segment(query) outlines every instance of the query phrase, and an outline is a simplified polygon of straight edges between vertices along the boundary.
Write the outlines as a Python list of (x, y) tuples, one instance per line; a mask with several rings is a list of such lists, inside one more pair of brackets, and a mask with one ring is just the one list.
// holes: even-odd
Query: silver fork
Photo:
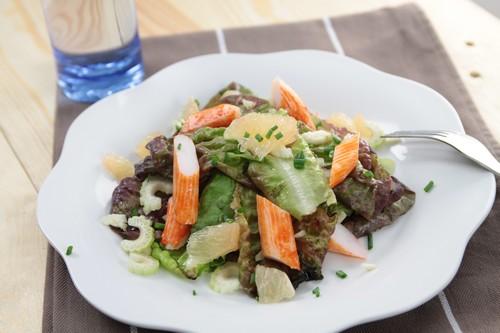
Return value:
[(485, 146), (475, 138), (468, 135), (444, 130), (410, 130), (408, 131), (398, 131), (383, 135), (382, 138), (419, 138), (430, 139), (445, 143), (457, 150), (465, 156), (500, 177), (500, 164)]

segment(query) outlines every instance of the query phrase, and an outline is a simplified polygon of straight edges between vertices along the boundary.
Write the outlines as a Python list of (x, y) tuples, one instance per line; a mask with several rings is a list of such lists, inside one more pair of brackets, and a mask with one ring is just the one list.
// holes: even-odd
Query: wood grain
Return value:
[[(0, 106), (0, 183), (2, 187), (0, 194), (0, 261), (2, 265), (2, 282), (0, 286), (0, 332), (39, 332), (41, 322), (46, 243), (37, 228), (35, 218), (35, 204), (37, 191), (50, 169), (55, 101), (55, 67), (47, 34), (40, 0), (2, 0), (0, 4)], [(144, 37), (225, 27), (246, 26), (304, 20), (326, 16), (345, 15), (408, 2), (404, 0), (312, 0), (308, 1), (286, 0), (143, 0), (136, 1), (140, 35)], [(500, 55), (500, 21), (477, 6), (466, 0), (416, 0), (433, 24), (479, 109), (496, 137), (500, 140)], [(465, 41), (473, 41), (475, 46), (467, 46)], [(470, 76), (473, 70), (481, 75)]]
[(39, 332), (41, 325), (41, 311), (43, 299), (43, 293), (45, 262), (47, 243), (35, 222), (36, 191), (2, 133), (0, 133), (0, 155), (2, 159), (0, 166), (0, 183), (2, 187), (0, 194), (0, 260), (1, 266), (0, 305), (0, 332)]

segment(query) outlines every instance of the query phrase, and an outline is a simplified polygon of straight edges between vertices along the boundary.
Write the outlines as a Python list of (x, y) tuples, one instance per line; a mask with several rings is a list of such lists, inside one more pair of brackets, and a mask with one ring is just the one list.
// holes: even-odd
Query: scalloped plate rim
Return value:
[[(79, 277), (75, 275), (73, 268), (74, 262), (64, 255), (65, 250), (53, 242), (53, 229), (40, 213), (45, 208), (41, 206), (46, 190), (52, 186), (59, 174), (59, 170), (65, 167), (67, 151), (74, 129), (78, 127), (84, 118), (93, 113), (98, 112), (102, 105), (114, 103), (123, 96), (133, 94), (153, 84), (157, 78), (166, 75), (175, 67), (188, 65), (192, 61), (204, 61), (212, 58), (235, 57), (279, 57), (294, 53), (315, 54), (331, 57), (337, 61), (345, 61), (355, 66), (363, 67), (367, 71), (376, 72), (381, 77), (414, 85), (415, 89), (424, 89), (440, 97), (442, 101), (453, 115), (459, 130), (463, 132), (463, 127), (457, 113), (448, 101), (434, 90), (420, 83), (381, 71), (354, 59), (328, 52), (315, 50), (291, 50), (278, 52), (259, 54), (231, 53), (227, 54), (213, 54), (203, 55), (182, 60), (164, 68), (136, 87), (122, 91), (106, 98), (90, 106), (75, 119), (68, 129), (62, 151), (59, 159), (40, 189), (37, 208), (37, 214), (38, 224), (50, 243), (62, 257), (67, 266), (72, 280), (80, 294), (91, 304), (99, 310), (114, 319), (137, 326), (155, 329), (166, 329), (181, 330), (186, 328), (174, 324), (154, 325), (139, 321), (131, 321), (110, 309), (102, 306), (86, 295), (85, 291), (80, 288)], [(341, 330), (364, 323), (393, 316), (410, 310), (424, 303), (436, 295), (449, 284), (457, 272), (463, 257), (465, 249), (471, 237), (487, 216), (493, 204), (495, 196), (495, 177), (490, 174), (490, 190), (488, 200), (483, 206), (481, 218), (476, 221), (472, 230), (463, 236), (462, 248), (456, 250), (453, 260), (455, 264), (453, 270), (447, 273), (447, 280), (437, 285), (425, 295), (419, 299), (407, 303), (396, 310), (363, 315), (354, 321), (335, 327), (334, 330)], [(324, 331), (333, 329), (330, 327), (324, 327)]]

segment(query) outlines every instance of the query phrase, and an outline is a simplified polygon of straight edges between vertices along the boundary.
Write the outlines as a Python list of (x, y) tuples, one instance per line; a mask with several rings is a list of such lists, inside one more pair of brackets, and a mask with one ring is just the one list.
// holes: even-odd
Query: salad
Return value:
[[(373, 148), (383, 144), (380, 129), (360, 116), (352, 118), (337, 113), (329, 119), (321, 119), (310, 111), (294, 90), (277, 78), (272, 85), (272, 101), (257, 97), (248, 88), (233, 82), (215, 94), (202, 109), (194, 98), (188, 102), (172, 136), (168, 137), (159, 132), (150, 134), (135, 150), (141, 161), (134, 165), (125, 158), (110, 154), (103, 159), (104, 166), (119, 182), (112, 195), (110, 213), (101, 221), (123, 238), (120, 244), (129, 257), (128, 268), (132, 273), (147, 275), (157, 272), (160, 267), (181, 278), (196, 279), (204, 274), (210, 274), (210, 288), (219, 293), (242, 291), (264, 303), (279, 302), (293, 297), (299, 284), (306, 281), (323, 279), (322, 264), (329, 251), (364, 260), (372, 243), (372, 233), (392, 223), (411, 208), (415, 201), (415, 193), (393, 176), (394, 162), (377, 156)], [(368, 235), (368, 247), (358, 239)], [(343, 279), (348, 275), (340, 270), (337, 275)], [(312, 292), (319, 297), (319, 289)]]

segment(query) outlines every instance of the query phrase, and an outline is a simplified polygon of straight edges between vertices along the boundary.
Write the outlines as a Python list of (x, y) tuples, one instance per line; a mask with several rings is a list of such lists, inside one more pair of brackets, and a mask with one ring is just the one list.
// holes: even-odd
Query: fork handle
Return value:
[[(447, 144), (455, 149), (461, 153), (466, 157), (475, 162), (484, 168), (488, 170), (497, 176), (500, 176), (500, 164), (491, 153), (487, 149), (482, 143), (480, 143), (490, 156), (488, 163), (484, 163), (484, 162), (465, 153), (460, 149), (452, 144), (443, 139), (445, 138), (440, 136), (443, 134), (438, 131), (433, 131), (419, 130), (417, 131), (397, 131), (387, 134), (380, 136), (383, 138), (418, 138), (429, 139), (441, 142)], [(478, 141), (472, 137), (471, 138)]]
[(439, 133), (438, 131), (428, 130), (406, 130), (404, 131), (397, 131), (382, 135), (381, 137), (384, 138), (420, 138), (433, 139), (430, 137)]

